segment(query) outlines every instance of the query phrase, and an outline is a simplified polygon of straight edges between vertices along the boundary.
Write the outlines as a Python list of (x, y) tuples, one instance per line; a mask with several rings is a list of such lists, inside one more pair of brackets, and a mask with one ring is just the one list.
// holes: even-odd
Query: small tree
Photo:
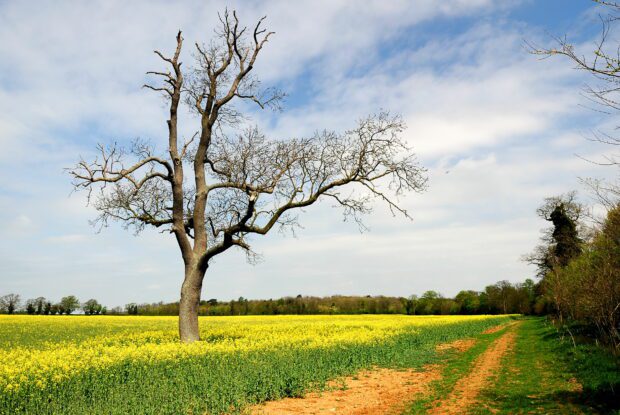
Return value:
[(35, 314), (41, 315), (42, 314), (43, 314), (46, 302), (46, 299), (43, 297), (39, 297), (34, 300), (35, 310)]
[(9, 314), (14, 314), (17, 309), (19, 308), (21, 300), (19, 294), (9, 294), (4, 296), (0, 297), (0, 311)]
[(60, 314), (64, 313), (68, 315), (71, 314), (80, 307), (80, 303), (76, 296), (71, 295), (69, 296), (63, 297), (60, 302), (60, 308), (61, 312)]
[(98, 303), (98, 301), (94, 299), (90, 299), (83, 304), (82, 307), (83, 310), (86, 315), (97, 315), (101, 313), (102, 309), (102, 305)]
[(35, 300), (31, 299), (26, 301), (26, 310), (27, 314), (31, 315), (35, 314), (36, 310), (35, 304)]
[(50, 302), (46, 302), (43, 310), (43, 314), (45, 315), (49, 315), (51, 311), (52, 305), (52, 303)]
[(138, 305), (135, 303), (130, 303), (125, 306), (126, 313), (129, 315), (137, 315), (138, 313)]
[[(180, 250), (185, 272), (179, 307), (179, 331), (182, 341), (191, 342), (199, 339), (198, 316), (203, 280), (213, 258), (234, 247), (243, 250), (252, 258), (250, 240), (253, 235), (264, 235), (277, 226), (289, 228), (297, 223), (295, 212), (326, 198), (333, 201), (348, 215), (360, 223), (360, 215), (371, 211), (373, 198), (385, 202), (391, 210), (409, 217), (407, 211), (397, 204), (396, 196), (404, 192), (424, 190), (426, 183), (424, 172), (400, 134), (405, 127), (401, 118), (385, 112), (363, 118), (356, 126), (342, 134), (326, 131), (319, 132), (310, 137), (285, 140), (269, 140), (255, 127), (244, 125), (242, 113), (233, 105), (243, 101), (277, 109), (283, 94), (274, 89), (262, 89), (259, 81), (251, 73), (272, 33), (262, 28), (264, 17), (250, 30), (240, 25), (236, 13), (220, 16), (220, 26), (211, 42), (206, 45), (195, 44), (195, 67), (184, 71), (180, 58), (184, 40), (179, 31), (174, 53), (170, 56), (154, 51), (169, 68), (148, 73), (163, 79), (163, 83), (145, 87), (163, 94), (169, 104), (168, 141), (165, 153), (159, 153), (148, 143), (138, 141), (128, 150), (113, 146), (99, 146), (99, 157), (91, 162), (83, 160), (70, 170), (76, 188), (89, 189), (102, 184), (93, 206), (100, 212), (99, 223), (104, 226), (111, 220), (119, 220), (139, 231), (148, 226), (166, 229), (174, 235)], [(198, 116), (197, 133), (181, 142), (178, 131), (179, 104), (184, 102)]]

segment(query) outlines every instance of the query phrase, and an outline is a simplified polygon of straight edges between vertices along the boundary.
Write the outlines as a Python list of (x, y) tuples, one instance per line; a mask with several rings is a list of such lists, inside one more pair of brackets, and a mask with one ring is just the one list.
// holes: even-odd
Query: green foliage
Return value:
[(64, 313), (68, 315), (71, 314), (80, 307), (80, 303), (76, 296), (71, 295), (62, 298), (59, 304), (59, 310), (62, 311), (58, 314), (62, 314)]
[(578, 234), (575, 220), (568, 215), (567, 209), (564, 203), (558, 203), (550, 215), (549, 219), (553, 224), (554, 228), (552, 233), (552, 237), (555, 242), (552, 250), (555, 261), (559, 266), (566, 266), (570, 260), (578, 256), (581, 251), (581, 241)]
[(606, 220), (600, 230), (589, 243), (585, 245), (582, 253), (565, 266), (555, 270), (546, 277), (545, 282), (546, 290), (555, 302), (561, 319), (578, 322), (594, 329), (593, 335), (620, 349), (620, 206), (609, 212)]
[(82, 307), (84, 314), (89, 315), (98, 315), (102, 313), (103, 307), (102, 305), (98, 303), (98, 301), (94, 299), (90, 299), (83, 304)]

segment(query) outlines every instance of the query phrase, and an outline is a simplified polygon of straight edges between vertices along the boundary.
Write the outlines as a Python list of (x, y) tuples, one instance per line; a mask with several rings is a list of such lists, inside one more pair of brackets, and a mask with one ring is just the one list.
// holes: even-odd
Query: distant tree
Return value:
[(14, 314), (17, 309), (19, 308), (21, 300), (19, 294), (8, 294), (0, 297), (0, 310), (4, 313), (10, 314)]
[(51, 311), (52, 305), (52, 303), (50, 302), (46, 302), (43, 310), (43, 314), (45, 315), (49, 315)]
[(69, 296), (63, 297), (60, 302), (61, 309), (64, 313), (68, 315), (71, 314), (80, 307), (80, 303), (76, 296), (71, 295)]
[(35, 314), (36, 309), (34, 299), (30, 299), (26, 301), (26, 310), (27, 314), (31, 315)]
[(86, 315), (97, 315), (101, 313), (103, 307), (102, 306), (98, 301), (94, 299), (90, 299), (83, 304), (82, 307), (83, 310)]
[(460, 306), (461, 310), (464, 314), (478, 314), (480, 311), (480, 295), (478, 292), (470, 290), (465, 291), (461, 291), (456, 295), (455, 300)]
[(430, 290), (424, 293), (419, 300), (419, 313), (425, 315), (441, 314), (441, 301), (443, 298), (441, 294), (436, 291)]
[(34, 300), (35, 308), (35, 314), (41, 315), (42, 314), (43, 314), (46, 302), (46, 299), (43, 297), (39, 297)]
[(130, 303), (125, 306), (126, 313), (129, 315), (137, 315), (138, 313), (138, 305), (135, 303)]
[(412, 295), (407, 298), (403, 300), (405, 308), (405, 311), (407, 315), (415, 315), (419, 304), (419, 299), (417, 295)]
[(50, 306), (50, 315), (62, 314), (61, 307), (59, 304), (54, 304)]
[(107, 311), (107, 313), (113, 315), (118, 315), (122, 314), (127, 311), (126, 310), (119, 306), (116, 306)]
[(508, 314), (511, 312), (517, 312), (512, 309), (511, 304), (514, 297), (515, 288), (509, 281), (503, 280), (493, 285), (485, 287), (485, 293), (487, 294), (489, 307), (494, 311), (503, 314)]

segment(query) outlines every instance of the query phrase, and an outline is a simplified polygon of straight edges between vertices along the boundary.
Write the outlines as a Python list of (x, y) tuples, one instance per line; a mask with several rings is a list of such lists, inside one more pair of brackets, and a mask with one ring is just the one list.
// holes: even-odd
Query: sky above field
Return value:
[[(177, 301), (182, 277), (182, 262), (172, 236), (148, 230), (136, 237), (116, 223), (98, 233), (88, 222), (97, 215), (86, 203), (84, 193), (71, 194), (70, 178), (62, 169), (94, 154), (96, 143), (127, 142), (136, 137), (150, 139), (162, 149), (166, 140), (166, 107), (160, 97), (142, 88), (146, 71), (163, 69), (152, 50), (172, 51), (177, 30), (182, 29), (186, 47), (182, 60), (191, 66), (191, 45), (209, 40), (218, 15), (226, 6), (236, 9), (242, 22), (251, 26), (265, 14), (267, 27), (275, 32), (255, 68), (262, 81), (289, 93), (283, 112), (253, 111), (250, 119), (273, 138), (308, 136), (320, 129), (342, 131), (354, 126), (357, 119), (383, 108), (403, 115), (408, 127), (404, 135), (428, 171), (429, 187), (425, 193), (406, 196), (399, 201), (415, 218), (394, 217), (380, 204), (365, 221), (370, 231), (362, 233), (327, 202), (304, 210), (296, 236), (273, 234), (252, 240), (262, 259), (257, 265), (246, 264), (244, 253), (232, 250), (214, 260), (205, 280), (202, 298), (272, 298), (289, 295), (408, 295), (433, 289), (452, 296), (462, 289), (480, 289), (503, 278), (515, 282), (534, 276), (534, 269), (519, 259), (536, 245), (543, 222), (534, 213), (543, 198), (576, 189), (585, 194), (579, 177), (612, 177), (616, 171), (589, 163), (578, 156), (596, 160), (609, 149), (586, 139), (597, 129), (610, 130), (615, 124), (611, 117), (592, 110), (580, 92), (589, 79), (562, 59), (539, 60), (524, 49), (524, 41), (552, 46), (551, 35), (566, 35), (588, 53), (599, 32), (601, 9), (588, 0), (504, 1), (483, 0), (353, 1), (173, 2), (105, 1), (97, 2), (0, 2), (0, 295), (15, 291), (25, 298), (42, 296), (55, 300), (72, 293), (84, 300), (93, 297), (112, 307), (130, 302)], [(195, 130), (197, 119), (185, 116), (181, 129), (185, 135)]]

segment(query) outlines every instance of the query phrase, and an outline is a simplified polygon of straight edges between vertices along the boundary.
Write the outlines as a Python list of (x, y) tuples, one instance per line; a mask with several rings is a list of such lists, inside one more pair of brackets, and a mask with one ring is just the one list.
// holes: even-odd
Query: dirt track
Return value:
[(439, 404), (428, 413), (445, 415), (454, 414), (462, 414), (466, 413), (467, 408), (475, 404), (477, 398), (480, 392), (489, 386), (494, 377), (498, 372), (501, 366), (502, 358), (510, 351), (514, 344), (516, 336), (515, 329), (515, 324), (509, 326), (508, 331), (490, 345), (488, 349), (481, 354), (474, 362), (470, 371), (467, 375), (458, 380), (453, 390), (448, 397), (437, 403)]
[[(355, 376), (344, 379), (346, 386), (345, 390), (334, 390), (321, 393), (312, 393), (303, 398), (289, 398), (278, 401), (273, 401), (253, 407), (249, 412), (254, 415), (283, 415), (288, 414), (305, 415), (332, 414), (357, 415), (399, 414), (406, 408), (406, 404), (416, 398), (428, 393), (431, 382), (440, 379), (441, 368), (435, 365), (425, 367), (423, 371), (406, 370), (402, 371), (383, 369), (363, 372)], [(437, 346), (437, 350), (442, 351), (452, 349), (462, 352), (473, 346), (475, 340), (467, 339)]]
[(346, 390), (336, 390), (310, 394), (303, 398), (289, 398), (278, 401), (268, 402), (264, 405), (254, 407), (251, 413), (255, 415), (314, 414), (370, 415), (383, 414), (400, 414), (405, 408), (406, 403), (419, 394), (424, 394), (431, 382), (440, 378), (439, 368), (435, 366), (428, 366), (422, 371), (415, 371), (411, 370), (401, 371), (381, 369), (359, 373), (355, 378), (345, 378)]

